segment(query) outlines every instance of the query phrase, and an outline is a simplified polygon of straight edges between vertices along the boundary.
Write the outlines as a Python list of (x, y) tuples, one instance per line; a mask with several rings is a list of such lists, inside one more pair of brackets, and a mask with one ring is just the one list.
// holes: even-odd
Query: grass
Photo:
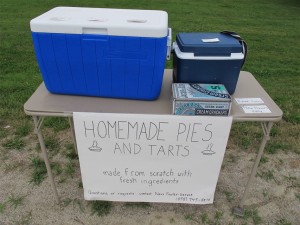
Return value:
[(221, 211), (217, 211), (219, 210), (215, 211), (213, 218), (213, 220), (211, 220), (209, 219), (209, 215), (205, 212), (204, 211), (201, 215), (200, 213), (200, 220), (197, 218), (195, 213), (187, 214), (184, 216), (185, 220), (192, 221), (196, 223), (197, 224), (223, 224), (224, 222), (224, 221), (222, 222), (223, 217), (224, 213)]
[(76, 159), (78, 159), (78, 156), (76, 152), (75, 153), (74, 143), (67, 143), (65, 146), (66, 151), (65, 149), (64, 154), (66, 157), (67, 158), (71, 160)]
[[(46, 166), (44, 162), (45, 161), (38, 157), (34, 157), (30, 159), (30, 167), (33, 169), (31, 177), (30, 182), (31, 183), (35, 185), (40, 185), (46, 177), (47, 175), (47, 171)], [(50, 164), (53, 174), (58, 176), (64, 172), (65, 172), (67, 176), (72, 176), (75, 171), (75, 169), (74, 168), (70, 169), (71, 165), (67, 164), (66, 168), (62, 168), (61, 164), (57, 162), (51, 162), (51, 164)]]
[(127, 202), (123, 205), (126, 207), (130, 207), (141, 208), (146, 208), (151, 207), (151, 204), (147, 202)]
[(47, 174), (47, 170), (44, 161), (38, 157), (33, 157), (31, 160), (31, 165), (29, 165), (33, 168), (33, 172), (30, 181), (30, 183), (33, 183), (35, 185), (40, 185), (45, 178)]
[(216, 211), (215, 214), (214, 219), (215, 219), (214, 223), (216, 224), (220, 224), (221, 221), (220, 221), (222, 218), (224, 213), (220, 211)]
[(60, 175), (63, 171), (62, 167), (59, 163), (55, 162), (54, 161), (51, 165), (52, 170), (55, 175)]
[(4, 172), (7, 172), (11, 171), (15, 169), (15, 165), (11, 163), (3, 162), (3, 168)]
[(45, 145), (47, 149), (51, 150), (51, 155), (53, 156), (55, 155), (59, 152), (60, 148), (60, 142), (58, 138), (56, 136), (52, 135), (53, 136), (46, 137), (45, 140)]
[(291, 225), (293, 224), (289, 222), (284, 218), (279, 220), (278, 220), (275, 225)]
[(72, 161), (68, 162), (64, 168), (64, 172), (67, 177), (73, 178), (73, 176), (75, 172), (75, 166), (74, 162), (70, 162)]
[(67, 118), (57, 117), (52, 117), (50, 118), (45, 118), (45, 119), (43, 123), (44, 126), (50, 128), (51, 128), (56, 132), (64, 130), (69, 128), (69, 123)]
[(222, 192), (225, 194), (227, 201), (231, 203), (234, 199), (234, 197), (232, 193), (233, 192), (226, 191)]
[(32, 133), (33, 128), (32, 124), (27, 121), (26, 121), (16, 128), (15, 135), (20, 136), (18, 137), (23, 137), (27, 136), (31, 131)]
[(187, 220), (193, 221), (195, 216), (195, 214), (188, 214), (183, 217)]
[[(29, 160), (31, 161), (30, 166), (33, 170), (31, 177), (30, 182), (31, 183), (35, 185), (40, 185), (46, 177), (47, 175), (47, 170), (44, 162), (41, 158), (37, 157), (34, 157)], [(60, 163), (56, 162), (51, 162), (51, 167), (53, 174), (58, 176), (59, 175), (63, 174), (61, 178), (60, 176), (59, 183), (61, 183), (65, 182), (68, 177), (73, 178), (73, 176), (75, 172), (75, 163), (71, 161), (64, 166), (63, 168)]]
[(176, 221), (174, 218), (170, 218), (169, 222), (172, 224), (177, 222)]
[(240, 148), (245, 150), (257, 148), (258, 144), (261, 139), (262, 135), (262, 131), (259, 124), (256, 122), (244, 122), (240, 123), (235, 123), (232, 125), (232, 129), (230, 133), (230, 136), (235, 144)]
[(21, 205), (22, 205), (24, 200), (26, 196), (16, 196), (12, 194), (9, 198), (7, 202), (15, 209)]
[(6, 129), (2, 129), (1, 127), (0, 132), (0, 140), (7, 137), (9, 133)]
[(238, 158), (238, 156), (231, 153), (228, 155), (228, 160), (227, 161), (231, 163), (236, 163)]
[(0, 202), (0, 212), (1, 214), (4, 213), (4, 212), (6, 208), (6, 203), (4, 203)]
[(261, 163), (263, 164), (269, 162), (269, 161), (268, 157), (264, 156), (262, 156), (260, 162)]
[(294, 149), (293, 145), (292, 144), (284, 143), (276, 141), (277, 142), (273, 142), (269, 143), (267, 147), (266, 148), (266, 152), (269, 154), (275, 154), (279, 152), (281, 150), (285, 151), (286, 150), (291, 149), (289, 150)]
[(201, 222), (204, 224), (206, 224), (208, 221), (209, 220), (208, 215), (207, 213), (202, 213), (200, 217), (201, 218)]
[(298, 199), (299, 202), (300, 200), (300, 193), (296, 193), (295, 195), (296, 199)]
[(268, 170), (266, 171), (258, 172), (257, 175), (258, 176), (263, 179), (267, 181), (275, 180), (274, 173), (274, 171), (272, 170)]
[(81, 212), (84, 212), (85, 210), (84, 206), (82, 202), (83, 201), (76, 198), (74, 199), (67, 198), (63, 200), (62, 203), (63, 206), (66, 207), (71, 204), (72, 204), (74, 210), (75, 207), (78, 207)]
[(99, 216), (103, 216), (109, 214), (110, 210), (111, 212), (112, 207), (112, 203), (107, 201), (92, 201), (90, 202), (91, 210), (91, 215), (93, 215), (95, 214)]
[(247, 210), (246, 208), (245, 212), (244, 219), (251, 219), (254, 225), (262, 224), (263, 222), (262, 218), (258, 215), (258, 213), (257, 209), (253, 209)]
[(264, 198), (265, 198), (269, 196), (269, 192), (267, 190), (263, 190), (263, 194), (262, 192)]
[(83, 184), (81, 179), (78, 183), (78, 188), (82, 189), (83, 188)]
[(16, 136), (14, 137), (13, 137), (5, 141), (2, 145), (4, 147), (8, 149), (13, 149), (20, 150), (24, 148), (25, 147), (25, 143), (23, 139), (17, 136)]

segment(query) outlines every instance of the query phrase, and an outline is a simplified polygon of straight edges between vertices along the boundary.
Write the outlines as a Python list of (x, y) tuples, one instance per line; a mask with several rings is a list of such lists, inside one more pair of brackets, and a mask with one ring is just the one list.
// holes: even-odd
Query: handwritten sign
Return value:
[(270, 109), (265, 105), (243, 105), (242, 107), (245, 113), (253, 113), (251, 114), (260, 113), (271, 113)]
[(265, 102), (260, 98), (235, 98), (236, 102), (239, 104), (262, 104)]
[(232, 122), (232, 117), (209, 117), (162, 115), (118, 114), (93, 113), (74, 113), (74, 122), (85, 200), (127, 201), (136, 202), (165, 202), (176, 203), (207, 204), (213, 202), (215, 189), (223, 158)]

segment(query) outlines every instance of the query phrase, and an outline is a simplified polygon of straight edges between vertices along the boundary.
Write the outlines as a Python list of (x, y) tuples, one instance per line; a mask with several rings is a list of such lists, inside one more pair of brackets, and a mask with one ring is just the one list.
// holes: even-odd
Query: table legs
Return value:
[(249, 190), (253, 182), (253, 180), (257, 172), (257, 169), (263, 153), (265, 146), (267, 142), (270, 138), (269, 134), (273, 125), (273, 122), (262, 122), (261, 125), (262, 125), (263, 133), (264, 133), (262, 141), (254, 164), (252, 168), (251, 174), (248, 180), (241, 200), (240, 201), (238, 206), (233, 209), (233, 213), (236, 215), (240, 216), (244, 216), (244, 204), (246, 199), (249, 192)]
[(78, 155), (77, 145), (76, 140), (74, 127), (73, 118), (71, 117), (69, 117), (69, 122), (71, 130), (73, 141), (76, 154)]
[(48, 176), (50, 180), (51, 185), (54, 192), (55, 197), (58, 204), (60, 203), (60, 201), (56, 187), (53, 176), (51, 168), (49, 161), (48, 155), (43, 136), (41, 131), (41, 127), (43, 122), (44, 117), (32, 116), (34, 121), (35, 129), (35, 133), (37, 134), (40, 145), (42, 152), (43, 156), (47, 171)]

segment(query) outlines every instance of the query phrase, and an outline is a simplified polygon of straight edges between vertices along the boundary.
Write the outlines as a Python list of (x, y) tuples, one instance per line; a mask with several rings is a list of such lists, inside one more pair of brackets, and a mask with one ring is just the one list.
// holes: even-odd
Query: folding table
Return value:
[[(172, 70), (166, 69), (164, 74), (164, 78), (160, 96), (157, 100), (153, 101), (130, 100), (81, 96), (59, 95), (49, 93), (46, 89), (44, 83), (41, 84), (31, 97), (27, 101), (24, 106), (25, 113), (33, 117), (35, 128), (43, 155), (47, 170), (48, 176), (51, 182), (55, 197), (58, 203), (60, 202), (59, 197), (51, 169), (48, 156), (43, 137), (41, 128), (45, 117), (68, 117), (74, 141), (75, 149), (77, 152), (73, 123), (73, 112), (123, 113), (148, 114), (172, 114), (172, 109), (171, 94)], [(251, 173), (249, 177), (242, 197), (238, 206), (233, 210), (234, 214), (243, 216), (244, 212), (244, 203), (256, 173), (262, 155), (266, 144), (270, 137), (270, 131), (274, 122), (281, 120), (283, 114), (281, 110), (256, 80), (252, 74), (243, 70), (240, 74), (236, 90), (232, 97), (232, 105), (230, 114), (233, 118), (233, 122), (254, 121), (261, 122), (263, 133), (262, 140)], [(247, 113), (243, 110), (242, 105), (237, 103), (236, 98), (260, 98), (271, 112), (265, 113)]]

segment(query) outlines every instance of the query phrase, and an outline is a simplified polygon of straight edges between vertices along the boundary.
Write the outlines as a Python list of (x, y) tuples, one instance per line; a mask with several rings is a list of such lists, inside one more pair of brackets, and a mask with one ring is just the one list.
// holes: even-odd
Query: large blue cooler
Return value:
[(231, 95), (234, 93), (241, 68), (244, 62), (245, 54), (244, 48), (240, 41), (230, 35), (219, 33), (179, 33), (176, 37), (176, 41), (173, 45), (174, 51), (173, 64), (174, 68), (173, 73), (174, 82), (185, 83), (196, 83), (219, 84), (223, 84)]
[(94, 8), (66, 7), (57, 7), (31, 20), (30, 24), (36, 56), (44, 82), (48, 90), (52, 93), (120, 98), (153, 100), (159, 96), (162, 83), (167, 51), (168, 21), (168, 15), (165, 11), (145, 10), (137, 10)]

